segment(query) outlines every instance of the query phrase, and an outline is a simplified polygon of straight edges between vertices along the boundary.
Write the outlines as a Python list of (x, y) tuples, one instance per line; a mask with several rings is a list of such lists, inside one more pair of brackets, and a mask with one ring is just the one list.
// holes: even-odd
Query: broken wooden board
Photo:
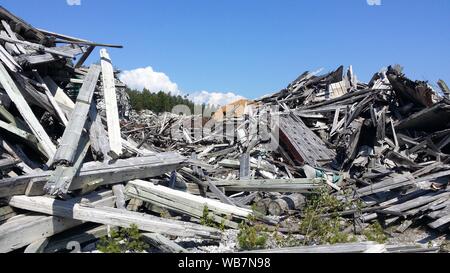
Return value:
[(117, 96), (116, 92), (115, 85), (114, 73), (112, 63), (108, 53), (104, 48), (100, 52), (101, 58), (102, 76), (104, 97), (106, 106), (106, 111), (108, 134), (111, 151), (120, 156), (122, 152), (122, 139), (120, 129), (119, 115), (118, 111), (117, 100)]
[[(94, 162), (84, 163), (72, 182), (71, 186), (69, 190), (78, 190), (91, 186), (100, 187), (98, 186), (120, 183), (135, 179), (141, 179), (159, 176), (165, 173), (169, 173), (179, 168), (183, 167), (187, 159), (176, 153), (162, 153), (143, 157), (118, 160), (111, 164), (107, 164), (100, 162)], [(29, 182), (35, 179), (39, 179), (42, 189), (45, 183), (53, 173), (53, 171), (44, 171), (8, 179), (3, 179), (0, 183), (0, 198), (5, 197), (24, 194)]]
[(252, 211), (223, 203), (218, 201), (175, 190), (140, 180), (135, 180), (127, 183), (125, 194), (133, 198), (137, 198), (152, 204), (181, 213), (193, 216), (197, 218), (202, 218), (205, 207), (219, 217), (237, 217), (243, 219), (245, 219), (252, 215)]
[(15, 83), (6, 70), (4, 66), (0, 62), (0, 82), (10, 98), (14, 103), (24, 119), (38, 140), (46, 154), (50, 159), (54, 156), (56, 151), (56, 147), (51, 140), (40, 123), (35, 116), (30, 107), (25, 100)]
[(310, 179), (307, 178), (303, 179), (266, 179), (244, 180), (216, 180), (212, 182), (218, 187), (221, 187), (228, 191), (245, 192), (245, 191), (252, 192), (258, 192), (256, 191), (265, 192), (295, 192), (306, 193), (322, 187), (327, 183), (320, 179)]
[(335, 158), (335, 154), (333, 150), (328, 149), (325, 143), (312, 131), (305, 124), (301, 119), (292, 114), (288, 115), (280, 116), (279, 128), (280, 132), (280, 143), (286, 146), (287, 150), (297, 162), (301, 164), (306, 163), (309, 165), (316, 167), (320, 166), (331, 161)]
[(191, 237), (210, 239), (220, 239), (220, 232), (216, 229), (199, 225), (174, 220), (164, 219), (146, 214), (131, 212), (123, 210), (105, 207), (95, 207), (83, 205), (83, 203), (77, 203), (69, 201), (61, 201), (45, 197), (14, 196), (9, 201), (10, 206), (22, 209), (46, 214), (65, 218), (127, 228), (134, 224), (141, 230), (149, 232), (164, 234), (172, 236)]
[(74, 163), (79, 143), (90, 107), (99, 76), (100, 72), (100, 67), (97, 65), (91, 65), (91, 66), (78, 95), (76, 104), (68, 125), (65, 130), (59, 146), (53, 159), (53, 164), (66, 164), (70, 166)]

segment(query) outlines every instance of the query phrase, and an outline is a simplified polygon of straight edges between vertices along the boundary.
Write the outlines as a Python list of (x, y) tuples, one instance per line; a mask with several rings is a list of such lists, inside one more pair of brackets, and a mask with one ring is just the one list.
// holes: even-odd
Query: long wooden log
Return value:
[(225, 188), (228, 191), (233, 191), (240, 192), (242, 191), (255, 192), (259, 191), (264, 192), (300, 192), (305, 193), (310, 191), (321, 187), (325, 185), (325, 182), (321, 179), (256, 179), (254, 180), (224, 180), (212, 181), (216, 186)]
[[(87, 186), (93, 183), (98, 186), (120, 183), (136, 179), (141, 179), (159, 176), (163, 174), (168, 173), (183, 167), (187, 159), (176, 153), (163, 153), (143, 157), (133, 158), (122, 160), (118, 160), (111, 164), (107, 164), (99, 162), (84, 163), (79, 172), (74, 178), (69, 189), (70, 191), (82, 189)], [(14, 178), (4, 179), (0, 181), (0, 198), (16, 195), (23, 195), (29, 183), (34, 179), (41, 181), (40, 183), (45, 183), (53, 173), (53, 171), (44, 171), (41, 172), (20, 176)], [(42, 184), (41, 187), (45, 186)]]

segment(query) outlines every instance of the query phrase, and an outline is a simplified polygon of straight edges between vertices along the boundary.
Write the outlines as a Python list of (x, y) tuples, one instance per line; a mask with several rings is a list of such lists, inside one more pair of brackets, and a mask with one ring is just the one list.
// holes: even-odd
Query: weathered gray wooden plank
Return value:
[(60, 144), (53, 159), (53, 164), (67, 164), (71, 165), (75, 160), (78, 145), (84, 128), (86, 123), (86, 118), (90, 108), (94, 92), (100, 72), (100, 67), (97, 65), (91, 65), (91, 66), (78, 95), (76, 104), (68, 125), (65, 130)]
[(101, 117), (96, 108), (96, 104), (92, 104), (89, 112), (90, 124), (89, 135), (92, 147), (93, 152), (96, 158), (103, 158), (103, 161), (106, 162), (112, 158), (109, 156), (110, 150), (110, 145), (106, 131), (101, 120)]
[(56, 38), (62, 39), (67, 41), (70, 43), (74, 43), (79, 42), (85, 45), (91, 45), (105, 47), (119, 48), (123, 48), (123, 46), (119, 45), (107, 44), (97, 43), (87, 40), (74, 37), (49, 31), (48, 30), (38, 29), (41, 32), (47, 35), (52, 36)]
[(45, 197), (13, 196), (9, 202), (10, 206), (36, 212), (72, 219), (128, 228), (135, 223), (140, 230), (157, 233), (166, 234), (171, 236), (196, 237), (212, 239), (216, 239), (220, 238), (220, 232), (216, 229), (195, 224), (173, 220), (159, 218), (149, 215), (111, 208), (103, 207), (89, 207), (85, 206), (81, 203), (77, 203), (69, 201), (61, 201)]
[(46, 154), (49, 158), (53, 157), (56, 151), (55, 145), (53, 143), (36, 117), (20, 92), (12, 79), (6, 70), (4, 66), (0, 62), (0, 82), (10, 98), (15, 104), (25, 121), (28, 125), (38, 140), (44, 150)]
[(441, 227), (449, 223), (450, 223), (450, 213), (429, 224), (427, 225), (430, 227), (434, 229), (440, 228)]
[(11, 43), (16, 44), (20, 44), (28, 46), (40, 51), (46, 52), (51, 54), (60, 56), (68, 58), (73, 58), (76, 57), (72, 54), (68, 54), (54, 49), (48, 48), (40, 44), (38, 44), (26, 41), (16, 39), (8, 37), (2, 36), (0, 36), (0, 40)]
[(0, 59), (11, 71), (16, 72), (22, 70), (21, 66), (15, 61), (15, 60), (7, 51), (1, 44), (0, 46)]
[(143, 239), (144, 241), (160, 250), (164, 253), (187, 253), (188, 251), (166, 237), (160, 234), (156, 233), (144, 233), (143, 235), (142, 233)]
[(81, 138), (79, 143), (77, 157), (76, 161), (73, 165), (68, 167), (64, 166), (58, 166), (49, 179), (44, 187), (45, 191), (52, 195), (56, 195), (63, 196), (68, 193), (72, 182), (76, 174), (80, 169), (85, 157), (90, 146), (90, 143), (85, 133), (83, 138)]
[(199, 218), (203, 216), (204, 207), (207, 206), (209, 210), (218, 216), (232, 216), (245, 219), (251, 215), (252, 215), (252, 211), (250, 210), (227, 204), (214, 200), (171, 189), (166, 187), (152, 184), (152, 183), (140, 180), (136, 180), (128, 183), (126, 187), (126, 195), (131, 197), (140, 199), (163, 208), (172, 210)]
[(229, 191), (245, 191), (252, 192), (256, 191), (267, 192), (298, 192), (305, 193), (310, 191), (324, 186), (325, 184), (324, 180), (320, 179), (257, 179), (253, 180), (217, 180), (212, 182), (218, 187), (222, 187)]
[(33, 74), (39, 83), (40, 83), (44, 90), (46, 95), (54, 109), (57, 115), (57, 116), (63, 124), (65, 126), (67, 126), (68, 122), (68, 121), (65, 115), (57, 103), (51, 92), (37, 71), (38, 70), (33, 70)]
[[(10, 37), (17, 39), (16, 33), (13, 31), (12, 30), (10, 26), (5, 20), (1, 20), (1, 22), (4, 28)], [(18, 44), (19, 45), (16, 45), (18, 49), (22, 54), (26, 54), (28, 53), (27, 51), (22, 45)]]
[[(97, 186), (120, 183), (136, 179), (141, 179), (159, 176), (163, 174), (171, 172), (182, 167), (185, 163), (187, 159), (175, 153), (164, 153), (123, 160), (118, 160), (110, 164), (105, 164), (101, 162), (92, 162), (83, 164), (79, 172), (73, 180), (69, 191), (82, 189), (94, 182)], [(46, 182), (53, 173), (53, 171), (44, 171), (13, 178), (3, 179), (0, 184), (0, 198), (5, 197), (24, 194), (29, 182), (35, 179), (41, 178), (40, 181)]]
[(265, 250), (246, 251), (241, 253), (276, 253), (356, 253), (375, 252), (380, 253), (387, 252), (385, 245), (381, 245), (373, 242), (364, 242), (360, 243), (353, 243), (330, 245), (305, 246), (285, 248)]
[(117, 96), (115, 86), (115, 81), (113, 68), (111, 60), (108, 53), (104, 48), (100, 52), (101, 57), (102, 77), (103, 85), (104, 97), (106, 108), (107, 123), (110, 148), (115, 154), (120, 155), (122, 152), (122, 139), (120, 129), (119, 115), (118, 111), (117, 100)]

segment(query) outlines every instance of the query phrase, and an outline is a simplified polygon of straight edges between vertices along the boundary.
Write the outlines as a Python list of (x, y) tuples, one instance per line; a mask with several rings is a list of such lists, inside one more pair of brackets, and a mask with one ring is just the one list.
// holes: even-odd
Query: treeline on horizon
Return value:
[(217, 107), (209, 105), (204, 104), (200, 105), (196, 104), (187, 98), (179, 95), (175, 96), (170, 93), (166, 93), (162, 91), (155, 93), (150, 92), (147, 88), (142, 91), (134, 90), (127, 88), (126, 91), (129, 96), (131, 105), (136, 111), (149, 110), (155, 113), (171, 112), (175, 106), (182, 105), (188, 106), (192, 114), (194, 114), (194, 110), (196, 107), (202, 107), (202, 112), (207, 111), (214, 112)]

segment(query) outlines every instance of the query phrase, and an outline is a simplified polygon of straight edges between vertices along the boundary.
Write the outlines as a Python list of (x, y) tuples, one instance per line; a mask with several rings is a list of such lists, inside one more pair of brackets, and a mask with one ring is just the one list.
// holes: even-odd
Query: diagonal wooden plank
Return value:
[(64, 125), (65, 126), (67, 126), (68, 122), (68, 121), (65, 115), (62, 110), (59, 106), (51, 92), (42, 78), (37, 71), (38, 70), (33, 70), (33, 73), (40, 84), (41, 84), (44, 89), (46, 95), (54, 109), (58, 117)]
[(40, 123), (35, 116), (30, 107), (27, 103), (11, 77), (1, 62), (0, 64), (0, 82), (10, 98), (14, 103), (24, 119), (38, 140), (42, 147), (48, 158), (52, 158), (55, 154), (56, 150), (55, 146), (49, 137)]
[(16, 72), (22, 69), (21, 67), (15, 60), (7, 51), (1, 44), (0, 47), (0, 59), (11, 71)]
[(77, 202), (69, 201), (62, 201), (53, 199), (46, 197), (13, 196), (9, 201), (10, 206), (41, 213), (72, 219), (128, 228), (133, 224), (137, 225), (139, 229), (144, 231), (164, 234), (172, 236), (191, 237), (199, 238), (220, 239), (220, 231), (214, 228), (203, 226), (196, 224), (175, 220), (159, 218), (155, 216), (106, 207), (90, 207)]
[(92, 65), (88, 73), (80, 90), (74, 110), (72, 111), (72, 115), (68, 125), (65, 130), (59, 147), (53, 159), (53, 164), (60, 164), (62, 163), (70, 165), (74, 163), (78, 145), (86, 123), (86, 119), (90, 108), (94, 92), (100, 72), (100, 67), (97, 65)]
[[(10, 26), (5, 20), (1, 20), (1, 22), (4, 28), (8, 34), (11, 38), (17, 39), (16, 33), (13, 31), (12, 30)], [(26, 54), (28, 53), (26, 49), (20, 44), (15, 45), (22, 54)]]
[(105, 48), (100, 50), (102, 71), (102, 78), (103, 82), (104, 96), (106, 107), (106, 111), (108, 131), (110, 146), (111, 151), (112, 151), (118, 155), (122, 154), (122, 141), (120, 129), (119, 115), (118, 111), (117, 100), (117, 96), (115, 86), (115, 82), (113, 68), (109, 55)]

